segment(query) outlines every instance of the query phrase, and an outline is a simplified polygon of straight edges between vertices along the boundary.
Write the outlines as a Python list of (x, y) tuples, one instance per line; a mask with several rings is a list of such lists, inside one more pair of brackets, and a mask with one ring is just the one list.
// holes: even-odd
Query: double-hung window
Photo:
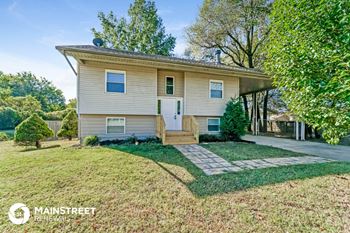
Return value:
[(119, 93), (126, 93), (126, 72), (124, 71), (116, 71), (106, 70), (106, 92)]
[(211, 132), (219, 132), (220, 130), (220, 118), (208, 118), (208, 131)]
[(209, 97), (212, 98), (217, 98), (222, 99), (223, 97), (223, 81), (217, 80), (210, 80), (209, 87)]
[(119, 134), (125, 134), (125, 117), (108, 117), (106, 120), (106, 128), (107, 134), (112, 134), (114, 133)]
[(165, 79), (166, 83), (166, 95), (174, 95), (174, 77), (165, 77), (166, 81)]

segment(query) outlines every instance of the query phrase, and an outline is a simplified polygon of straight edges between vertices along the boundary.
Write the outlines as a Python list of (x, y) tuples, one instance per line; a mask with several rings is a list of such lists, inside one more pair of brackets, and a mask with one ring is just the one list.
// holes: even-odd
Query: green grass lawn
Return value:
[[(294, 166), (248, 171), (212, 176), (206, 176), (171, 146), (163, 146), (159, 144), (123, 145), (105, 147), (85, 148), (74, 146), (77, 142), (60, 141), (43, 143), (44, 148), (40, 150), (29, 150), (22, 147), (14, 147), (11, 142), (0, 142), (0, 232), (162, 232), (328, 232), (344, 232), (349, 229), (350, 163), (334, 163)], [(42, 206), (96, 207), (96, 216), (67, 216), (67, 222), (35, 222), (32, 217), (26, 224), (17, 226), (10, 223), (7, 217), (8, 207), (17, 202), (25, 203), (29, 207)], [(219, 142), (216, 147), (224, 147)], [(211, 144), (211, 151), (216, 146)]]
[(253, 144), (244, 143), (228, 142), (223, 143), (203, 143), (200, 145), (222, 157), (229, 161), (244, 160), (258, 159), (271, 158), (284, 157), (303, 156), (307, 155), (303, 154), (268, 146)]

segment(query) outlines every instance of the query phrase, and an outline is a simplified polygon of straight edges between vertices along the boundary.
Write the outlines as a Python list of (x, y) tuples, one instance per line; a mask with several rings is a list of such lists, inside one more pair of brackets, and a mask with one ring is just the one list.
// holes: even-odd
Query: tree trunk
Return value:
[(259, 126), (259, 132), (261, 132), (262, 127), (262, 123), (260, 113), (260, 109), (258, 104), (257, 109), (257, 119)]
[(265, 132), (266, 134), (267, 130), (267, 112), (268, 96), (269, 92), (267, 89), (264, 97), (263, 108), (263, 127), (262, 132)]
[(68, 138), (70, 142), (72, 140), (72, 136), (70, 136)]
[(41, 144), (40, 141), (36, 141), (35, 144), (35, 145), (37, 149), (41, 148)]
[[(249, 118), (249, 112), (247, 99), (246, 95), (243, 95), (242, 97), (244, 106), (244, 110), (247, 118), (248, 118), (249, 121), (251, 121), (251, 118)], [(248, 126), (248, 131), (252, 132), (251, 131), (251, 127), (249, 126)]]

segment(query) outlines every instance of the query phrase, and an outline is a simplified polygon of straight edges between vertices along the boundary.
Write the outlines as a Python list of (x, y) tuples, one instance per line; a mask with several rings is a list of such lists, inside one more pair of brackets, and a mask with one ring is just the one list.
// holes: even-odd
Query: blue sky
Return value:
[[(59, 88), (63, 90), (64, 94), (67, 99), (72, 98), (76, 96), (76, 78), (61, 54), (53, 48), (56, 45), (79, 44), (91, 44), (93, 37), (90, 29), (93, 27), (99, 28), (100, 25), (97, 16), (98, 11), (108, 12), (112, 10), (119, 16), (127, 16), (127, 11), (133, 0), (62, 0), (58, 1), (48, 0), (0, 0), (0, 24), (1, 28), (0, 45), (0, 70), (6, 73), (12, 73), (24, 71), (30, 71), (39, 76), (43, 76), (50, 80)], [(158, 14), (162, 17), (167, 33), (170, 33), (177, 38), (177, 44), (174, 53), (181, 56), (186, 46), (186, 41), (184, 37), (184, 28), (192, 24), (197, 16), (202, 0), (155, 0), (158, 10)]]

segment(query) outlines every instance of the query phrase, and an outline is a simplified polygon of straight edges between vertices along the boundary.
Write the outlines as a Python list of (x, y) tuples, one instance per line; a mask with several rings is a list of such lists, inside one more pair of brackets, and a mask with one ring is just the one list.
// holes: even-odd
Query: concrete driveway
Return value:
[(303, 141), (299, 141), (288, 139), (271, 137), (246, 135), (242, 139), (256, 142), (256, 144), (265, 145), (297, 152), (336, 160), (350, 162), (350, 146), (332, 145), (322, 143)]

